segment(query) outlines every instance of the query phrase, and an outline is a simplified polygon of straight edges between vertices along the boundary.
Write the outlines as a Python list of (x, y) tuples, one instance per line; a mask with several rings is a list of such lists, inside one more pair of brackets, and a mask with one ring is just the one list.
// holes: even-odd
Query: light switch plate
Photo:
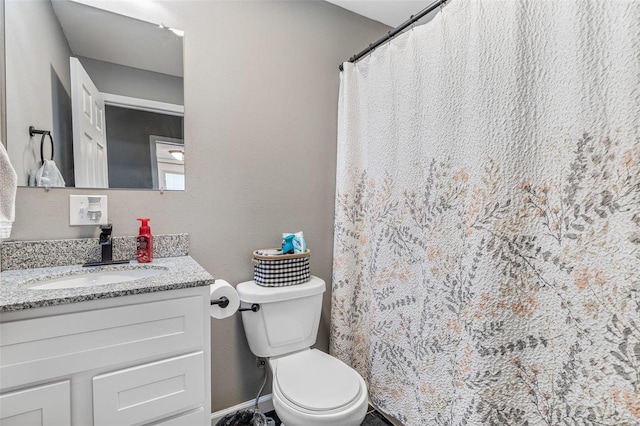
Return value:
[[(96, 226), (108, 224), (107, 203), (107, 195), (69, 195), (69, 226), (76, 226), (91, 225)], [(97, 220), (91, 220), (88, 215), (88, 209), (89, 201), (88, 197), (100, 197), (100, 203), (101, 217)]]

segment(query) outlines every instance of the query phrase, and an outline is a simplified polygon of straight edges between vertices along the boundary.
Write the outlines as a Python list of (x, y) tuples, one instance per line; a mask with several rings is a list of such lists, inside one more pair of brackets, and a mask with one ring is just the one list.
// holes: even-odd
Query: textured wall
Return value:
[[(386, 32), (389, 28), (321, 1), (217, 1), (127, 2), (110, 1), (105, 7), (185, 30), (185, 127), (187, 190), (180, 193), (114, 190), (90, 191), (109, 195), (109, 219), (114, 223), (114, 235), (132, 235), (137, 233), (136, 217), (151, 217), (150, 224), (154, 233), (190, 233), (190, 254), (208, 271), (235, 284), (252, 278), (250, 255), (253, 249), (278, 244), (280, 232), (303, 230), (312, 251), (311, 271), (327, 281), (331, 279), (337, 101), (339, 79), (338, 64)], [(254, 398), (262, 378), (245, 341), (240, 317), (212, 322), (212, 407), (214, 411)], [(18, 192), (13, 239), (40, 239), (96, 236), (98, 230), (68, 227), (68, 194), (88, 194), (87, 190), (59, 189), (46, 193), (42, 189), (20, 188)], [(329, 296), (327, 292), (318, 344), (322, 350), (328, 348)]]

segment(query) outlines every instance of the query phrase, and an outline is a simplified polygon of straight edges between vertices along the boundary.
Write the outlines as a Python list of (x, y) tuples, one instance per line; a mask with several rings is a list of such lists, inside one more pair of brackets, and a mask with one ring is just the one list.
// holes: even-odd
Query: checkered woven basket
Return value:
[(306, 282), (310, 279), (310, 249), (304, 253), (274, 256), (267, 256), (259, 255), (257, 250), (253, 252), (254, 275), (254, 281), (259, 285), (269, 287), (280, 287), (300, 284)]

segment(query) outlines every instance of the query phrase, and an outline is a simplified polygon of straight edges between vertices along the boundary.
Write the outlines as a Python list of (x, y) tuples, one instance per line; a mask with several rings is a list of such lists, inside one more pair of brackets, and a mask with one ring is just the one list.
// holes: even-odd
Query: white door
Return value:
[(72, 103), (74, 163), (75, 186), (79, 188), (108, 188), (107, 152), (104, 101), (102, 96), (77, 58), (70, 58)]

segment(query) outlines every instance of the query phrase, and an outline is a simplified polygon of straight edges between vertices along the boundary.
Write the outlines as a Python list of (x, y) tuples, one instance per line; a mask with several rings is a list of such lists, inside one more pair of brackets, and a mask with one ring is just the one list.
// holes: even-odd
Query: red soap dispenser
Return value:
[(141, 221), (141, 225), (139, 230), (139, 234), (137, 238), (137, 245), (136, 258), (138, 262), (143, 263), (148, 263), (152, 261), (153, 255), (153, 239), (150, 228), (148, 225), (149, 218), (138, 218), (137, 220)]

